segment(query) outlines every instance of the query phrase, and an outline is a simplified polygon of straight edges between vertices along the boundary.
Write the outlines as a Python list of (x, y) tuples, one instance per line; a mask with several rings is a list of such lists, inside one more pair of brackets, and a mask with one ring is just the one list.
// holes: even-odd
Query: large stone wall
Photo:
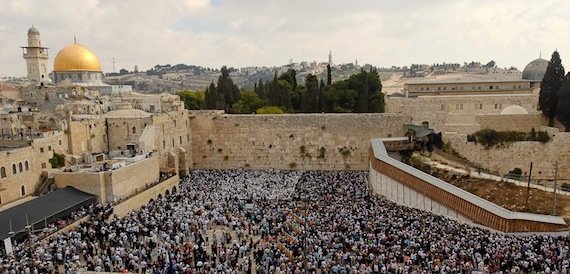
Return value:
[(508, 144), (503, 147), (488, 149), (481, 145), (473, 142), (467, 142), (467, 136), (464, 134), (444, 134), (444, 140), (451, 143), (453, 147), (459, 154), (472, 162), (481, 164), (484, 168), (506, 174), (515, 168), (521, 168), (524, 174), (528, 174), (530, 170), (530, 162), (533, 161), (533, 178), (542, 179), (554, 179), (555, 162), (558, 161), (559, 166), (558, 177), (561, 181), (570, 179), (570, 133), (563, 132), (559, 132), (551, 136), (551, 141), (545, 143), (525, 141)]
[(122, 201), (114, 207), (114, 214), (122, 217), (126, 215), (131, 211), (149, 203), (151, 200), (155, 200), (160, 197), (164, 197), (168, 194), (175, 192), (179, 190), (179, 181), (180, 181), (178, 176), (174, 176), (149, 188), (128, 199)]
[(477, 123), (480, 125), (481, 129), (488, 128), (493, 129), (499, 131), (511, 131), (530, 132), (533, 128), (538, 131), (541, 127), (541, 114), (512, 115), (496, 115), (490, 114), (488, 115), (480, 115), (476, 116)]
[(391, 114), (293, 114), (271, 115), (219, 115), (212, 112), (208, 115), (197, 114), (191, 119), (194, 162), (193, 169), (234, 169), (239, 168), (262, 169), (274, 168), (279, 169), (336, 170), (364, 170), (368, 168), (368, 139), (403, 135), (403, 124), (410, 121), (409, 115)]

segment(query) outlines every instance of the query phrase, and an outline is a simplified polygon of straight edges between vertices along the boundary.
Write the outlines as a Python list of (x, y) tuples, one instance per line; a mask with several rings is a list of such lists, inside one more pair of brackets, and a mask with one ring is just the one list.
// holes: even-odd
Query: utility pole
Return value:
[(526, 200), (525, 207), (528, 211), (528, 200), (530, 197), (530, 176), (532, 176), (532, 162), (530, 162), (530, 171), (528, 173), (528, 183), (526, 187)]
[(554, 183), (553, 200), (552, 216), (556, 215), (556, 197), (557, 183), (558, 165), (558, 161), (556, 161), (555, 164), (555, 174)]

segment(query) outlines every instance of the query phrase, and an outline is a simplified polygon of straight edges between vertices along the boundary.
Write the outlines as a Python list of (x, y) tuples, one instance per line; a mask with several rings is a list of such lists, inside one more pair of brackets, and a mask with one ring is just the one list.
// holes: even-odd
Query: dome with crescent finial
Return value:
[(101, 68), (99, 60), (93, 52), (81, 44), (74, 43), (67, 46), (60, 51), (57, 55), (54, 60), (54, 71), (58, 72), (71, 71), (85, 71), (100, 72)]
[(538, 58), (529, 63), (524, 69), (522, 73), (522, 79), (526, 80), (541, 81), (542, 81), (543, 78), (547, 68), (549, 62), (547, 60), (540, 58)]
[(28, 30), (28, 35), (40, 35), (39, 30), (32, 25), (33, 26), (29, 29)]

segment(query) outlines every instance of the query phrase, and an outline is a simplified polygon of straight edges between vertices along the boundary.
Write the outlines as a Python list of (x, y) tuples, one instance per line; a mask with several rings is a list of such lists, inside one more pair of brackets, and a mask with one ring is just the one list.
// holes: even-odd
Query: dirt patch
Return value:
[[(434, 176), (462, 189), (511, 211), (520, 212), (526, 212), (547, 215), (552, 214), (553, 197), (553, 193), (534, 188), (530, 188), (528, 202), (528, 209), (526, 206), (527, 192), (527, 188), (519, 186), (509, 182), (475, 178), (468, 175), (460, 175), (449, 171), (432, 168), (429, 173)], [(570, 223), (570, 196), (557, 194), (556, 199), (556, 215), (564, 218), (567, 224)]]

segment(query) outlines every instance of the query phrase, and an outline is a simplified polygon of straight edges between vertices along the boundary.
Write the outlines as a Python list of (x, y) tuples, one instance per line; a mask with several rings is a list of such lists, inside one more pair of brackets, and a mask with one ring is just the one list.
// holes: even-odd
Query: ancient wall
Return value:
[(551, 137), (551, 141), (546, 143), (526, 141), (512, 143), (501, 147), (488, 149), (481, 145), (473, 142), (467, 142), (467, 136), (464, 134), (444, 134), (444, 140), (451, 143), (454, 150), (464, 157), (472, 162), (481, 164), (484, 168), (506, 174), (515, 168), (521, 168), (524, 174), (528, 174), (530, 170), (530, 162), (533, 161), (533, 178), (546, 180), (554, 178), (554, 170), (555, 162), (558, 161), (559, 167), (558, 178), (562, 181), (568, 181), (570, 178), (570, 133), (563, 132), (559, 132)]
[(364, 170), (368, 168), (368, 140), (372, 138), (403, 135), (403, 124), (410, 121), (409, 115), (391, 114), (293, 114), (271, 115), (219, 115), (211, 111), (210, 115), (197, 114), (191, 119), (194, 169), (234, 169), (239, 168), (262, 169), (274, 168), (280, 169), (337, 170)]
[(493, 129), (499, 131), (513, 131), (530, 132), (533, 128), (538, 131), (541, 127), (541, 114), (510, 115), (495, 115), (491, 114), (489, 115), (480, 115), (476, 116), (477, 123), (480, 125), (481, 129), (488, 128)]

